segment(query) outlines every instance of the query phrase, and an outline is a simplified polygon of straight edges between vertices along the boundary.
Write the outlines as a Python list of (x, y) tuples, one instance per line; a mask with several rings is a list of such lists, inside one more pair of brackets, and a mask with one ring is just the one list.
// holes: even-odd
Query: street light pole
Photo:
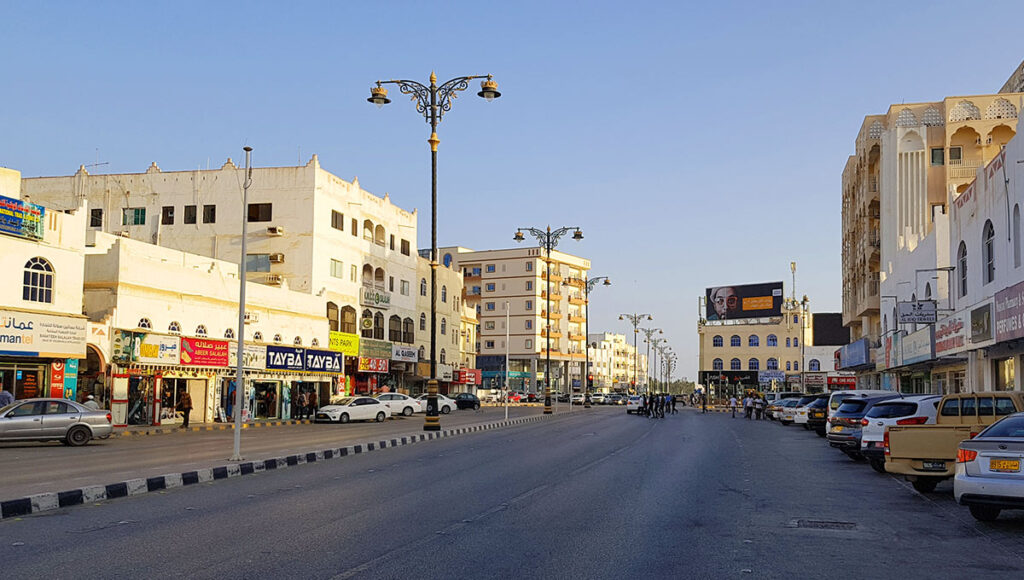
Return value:
[(649, 385), (651, 377), (657, 375), (652, 375), (650, 361), (650, 342), (652, 337), (656, 334), (663, 334), (662, 329), (658, 328), (639, 328), (645, 335), (645, 341), (647, 344), (647, 366), (645, 370), (646, 375), (645, 382), (648, 391), (651, 390)]
[(242, 421), (242, 410), (244, 390), (244, 375), (245, 311), (247, 267), (246, 261), (247, 245), (247, 223), (248, 219), (247, 200), (248, 189), (252, 183), (251, 174), (251, 147), (245, 146), (246, 166), (243, 184), (243, 194), (241, 218), (242, 224), (241, 252), (239, 269), (240, 275), (238, 335), (237, 339), (234, 416), (234, 446), (231, 461), (239, 461), (243, 459), (240, 452)]
[[(545, 331), (546, 339), (545, 396), (544, 409), (543, 414), (552, 414), (551, 397), (551, 331), (550, 327), (551, 305), (551, 279), (550, 270), (552, 249), (556, 247), (559, 239), (569, 232), (573, 231), (572, 239), (579, 241), (583, 239), (582, 230), (577, 226), (567, 226), (552, 231), (549, 225), (545, 230), (530, 227), (518, 228), (513, 240), (517, 242), (524, 242), (523, 230), (536, 237), (541, 247), (546, 251), (546, 325)], [(570, 396), (569, 404), (571, 409), (572, 401)]]
[(473, 79), (486, 78), (481, 84), (481, 91), (477, 94), (489, 102), (501, 96), (491, 74), (457, 77), (438, 85), (436, 76), (432, 71), (429, 86), (410, 80), (399, 80), (377, 81), (375, 87), (371, 87), (371, 95), (367, 100), (379, 108), (390, 102), (383, 84), (397, 84), (402, 94), (411, 95), (417, 110), (431, 127), (431, 134), (428, 140), (431, 151), (431, 245), (430, 264), (431, 268), (430, 359), (430, 376), (428, 382), (427, 407), (424, 426), (424, 431), (441, 431), (437, 400), (438, 386), (436, 369), (436, 271), (438, 267), (437, 252), (437, 147), (440, 141), (436, 133), (437, 126), (451, 106), (458, 92), (466, 90)]
[(587, 277), (584, 278), (585, 306), (585, 356), (584, 379), (584, 408), (591, 408), (589, 390), (590, 386), (589, 353), (589, 293), (592, 288), (602, 281), (604, 286), (611, 286), (610, 278), (603, 276), (591, 278)]
[[(664, 347), (660, 345), (665, 343), (667, 339), (655, 337), (648, 340), (649, 347), (653, 346), (655, 354), (655, 358), (654, 371), (650, 374), (660, 383), (662, 376), (659, 369), (658, 364), (660, 361), (663, 365), (663, 360), (665, 352)], [(662, 358), (658, 358), (660, 354)]]
[(650, 314), (628, 313), (619, 315), (619, 320), (623, 320), (628, 319), (632, 324), (634, 331), (634, 374), (633, 387), (639, 393), (638, 376), (638, 344), (637, 344), (639, 329), (639, 324), (643, 321), (645, 316), (648, 321), (653, 319)]

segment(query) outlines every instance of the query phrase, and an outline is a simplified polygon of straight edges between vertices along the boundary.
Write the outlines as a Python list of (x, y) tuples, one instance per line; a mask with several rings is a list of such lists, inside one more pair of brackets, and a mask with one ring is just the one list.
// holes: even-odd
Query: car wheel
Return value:
[(934, 491), (939, 481), (938, 479), (929, 477), (917, 477), (912, 483), (913, 488), (917, 491), (923, 493), (929, 493)]
[(809, 425), (805, 424), (803, 424), (804, 429), (806, 430), (810, 430), (810, 429)]
[(876, 459), (870, 459), (869, 463), (873, 470), (879, 473), (884, 474), (886, 473), (884, 460)]
[(77, 426), (69, 430), (66, 436), (66, 441), (69, 446), (81, 446), (86, 444), (91, 438), (91, 434), (86, 427)]
[(971, 514), (976, 520), (987, 522), (993, 521), (997, 519), (1002, 509), (993, 506), (981, 505), (970, 505), (969, 508)]
[(338, 422), (344, 424), (349, 422), (350, 420), (349, 415), (346, 413), (342, 413), (339, 417)]
[(379, 412), (376, 416), (376, 422), (383, 422), (385, 419), (385, 415), (383, 412)]
[(826, 431), (823, 429), (817, 429), (816, 432), (818, 436), (823, 438), (826, 437)]
[(402, 414), (407, 417), (412, 415), (414, 410), (410, 407), (405, 407), (403, 410)]
[(444, 414), (449, 414), (451, 410), (450, 406), (446, 405), (444, 405), (441, 409), (441, 413)]
[(474, 403), (473, 408), (475, 410), (479, 410), (480, 408), (480, 403)]

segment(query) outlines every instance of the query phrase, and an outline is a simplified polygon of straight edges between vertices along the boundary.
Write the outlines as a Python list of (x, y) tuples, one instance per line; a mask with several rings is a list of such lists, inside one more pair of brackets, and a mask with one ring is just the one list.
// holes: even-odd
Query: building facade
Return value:
[[(607, 393), (615, 392), (624, 393), (641, 391), (648, 383), (648, 358), (645, 353), (639, 353), (632, 343), (627, 341), (626, 335), (613, 333), (591, 333), (589, 337), (590, 353), (590, 373), (594, 378), (594, 390)], [(634, 384), (634, 378), (641, 389), (637, 389)]]

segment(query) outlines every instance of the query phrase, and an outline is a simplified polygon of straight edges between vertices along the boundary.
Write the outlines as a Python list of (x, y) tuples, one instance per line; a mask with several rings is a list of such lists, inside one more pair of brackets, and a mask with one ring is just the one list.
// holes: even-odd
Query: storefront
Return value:
[(368, 394), (372, 395), (383, 392), (385, 388), (390, 389), (389, 381), (390, 361), (393, 354), (393, 344), (390, 342), (365, 338), (361, 338), (359, 342), (359, 352), (357, 372), (354, 378), (354, 392), (358, 394)]
[(80, 360), (86, 357), (86, 321), (84, 317), (64, 316), (5, 308), (0, 310), (0, 384), (17, 399), (40, 397), (58, 397), (75, 398), (77, 389), (77, 371)]

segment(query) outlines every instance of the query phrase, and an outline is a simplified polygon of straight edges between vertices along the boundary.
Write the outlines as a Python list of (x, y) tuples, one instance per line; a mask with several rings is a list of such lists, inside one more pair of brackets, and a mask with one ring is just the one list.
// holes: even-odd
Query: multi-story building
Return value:
[(590, 267), (590, 260), (557, 251), (551, 252), (550, 281), (547, 276), (546, 253), (538, 247), (480, 251), (457, 247), (439, 249), (443, 265), (460, 269), (464, 278), (466, 303), (476, 312), (480, 325), (477, 340), (477, 364), (487, 377), (504, 376), (507, 349), (509, 362), (510, 388), (540, 392), (548, 355), (552, 364), (552, 389), (556, 391), (582, 387), (582, 368), (585, 357), (585, 300), (583, 294), (584, 279)]
[[(476, 332), (477, 322), (475, 308), (469, 305), (463, 296), (463, 273), (450, 265), (439, 265), (436, 275), (438, 287), (436, 307), (437, 333), (437, 377), (439, 381), (439, 391), (443, 394), (466, 391), (472, 392), (480, 384), (478, 372), (464, 372), (476, 368)], [(414, 394), (426, 391), (426, 381), (429, 377), (430, 331), (430, 316), (431, 308), (430, 285), (431, 272), (428, 250), (423, 250), (417, 262), (417, 287), (416, 306), (418, 314), (418, 333), (415, 340), (419, 362), (416, 382), (411, 389)]]
[(645, 353), (639, 353), (632, 343), (628, 342), (626, 335), (611, 333), (591, 333), (589, 336), (591, 373), (594, 378), (594, 389), (603, 392), (638, 392), (634, 385), (634, 377), (641, 390), (648, 384), (648, 359)]
[[(892, 105), (886, 114), (866, 116), (856, 139), (856, 153), (848, 159), (843, 175), (843, 319), (853, 340), (842, 363), (844, 369), (858, 371), (860, 387), (869, 388), (886, 387), (889, 379), (885, 370), (894, 366), (891, 354), (893, 336), (916, 330), (902, 326), (897, 318), (897, 304), (922, 300), (947, 301), (948, 291), (949, 250), (948, 207), (966, 190), (978, 169), (994, 157), (1015, 134), (1020, 93), (945, 98), (934, 102)], [(928, 391), (921, 383), (918, 390)]]

